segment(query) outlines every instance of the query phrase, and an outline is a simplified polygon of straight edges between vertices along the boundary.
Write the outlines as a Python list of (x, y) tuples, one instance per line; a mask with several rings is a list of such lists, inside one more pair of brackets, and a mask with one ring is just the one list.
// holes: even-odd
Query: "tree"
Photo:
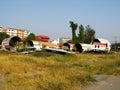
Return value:
[(35, 34), (34, 33), (30, 33), (26, 39), (27, 40), (23, 40), (23, 46), (25, 49), (26, 45), (29, 46), (29, 43), (27, 43), (31, 40), (35, 40), (36, 38), (35, 39)]
[(76, 43), (77, 41), (76, 33), (77, 27), (78, 26), (76, 22), (76, 24), (72, 21), (70, 21), (70, 26), (72, 30), (72, 43)]
[(84, 42), (89, 44), (95, 37), (95, 33), (94, 29), (91, 28), (90, 25), (88, 25), (86, 26), (85, 35), (85, 41)]
[(35, 40), (36, 38), (35, 39), (35, 34), (34, 33), (30, 33), (27, 38), (26, 40), (28, 41), (31, 40)]
[(80, 43), (84, 43), (84, 28), (82, 24), (79, 26), (79, 29), (78, 40)]
[(10, 36), (7, 34), (3, 32), (0, 32), (0, 45), (5, 38), (9, 38)]

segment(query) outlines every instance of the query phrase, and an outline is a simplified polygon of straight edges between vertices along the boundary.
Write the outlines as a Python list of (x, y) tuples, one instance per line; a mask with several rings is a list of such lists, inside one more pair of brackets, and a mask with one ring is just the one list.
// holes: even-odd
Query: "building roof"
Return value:
[(38, 35), (37, 37), (36, 35), (36, 38), (47, 39), (49, 39), (49, 36), (42, 35)]

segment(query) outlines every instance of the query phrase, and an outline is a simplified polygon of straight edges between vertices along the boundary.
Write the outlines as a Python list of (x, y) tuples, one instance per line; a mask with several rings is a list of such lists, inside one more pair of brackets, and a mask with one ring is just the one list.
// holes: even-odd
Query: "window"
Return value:
[(98, 49), (100, 47), (98, 44)]
[(96, 49), (96, 44), (95, 47)]

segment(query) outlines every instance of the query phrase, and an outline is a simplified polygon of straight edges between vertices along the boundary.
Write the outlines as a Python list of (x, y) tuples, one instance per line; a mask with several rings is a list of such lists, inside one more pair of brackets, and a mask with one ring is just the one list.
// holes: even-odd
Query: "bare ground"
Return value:
[(90, 85), (83, 87), (83, 89), (81, 90), (120, 90), (120, 76), (104, 75), (97, 75), (99, 76), (95, 76), (95, 80), (97, 80)]

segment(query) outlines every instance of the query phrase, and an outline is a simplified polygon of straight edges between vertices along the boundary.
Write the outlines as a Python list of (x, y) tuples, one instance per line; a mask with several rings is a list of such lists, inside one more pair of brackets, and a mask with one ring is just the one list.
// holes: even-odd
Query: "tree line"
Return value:
[[(90, 27), (90, 25), (88, 25), (85, 27), (81, 24), (79, 27), (78, 24), (73, 22), (73, 21), (68, 22), (70, 23), (70, 25), (72, 32), (72, 40), (68, 42), (75, 43), (85, 43), (89, 44), (95, 37), (95, 30)], [(76, 31), (78, 27), (79, 29), (78, 35), (76, 35)]]

